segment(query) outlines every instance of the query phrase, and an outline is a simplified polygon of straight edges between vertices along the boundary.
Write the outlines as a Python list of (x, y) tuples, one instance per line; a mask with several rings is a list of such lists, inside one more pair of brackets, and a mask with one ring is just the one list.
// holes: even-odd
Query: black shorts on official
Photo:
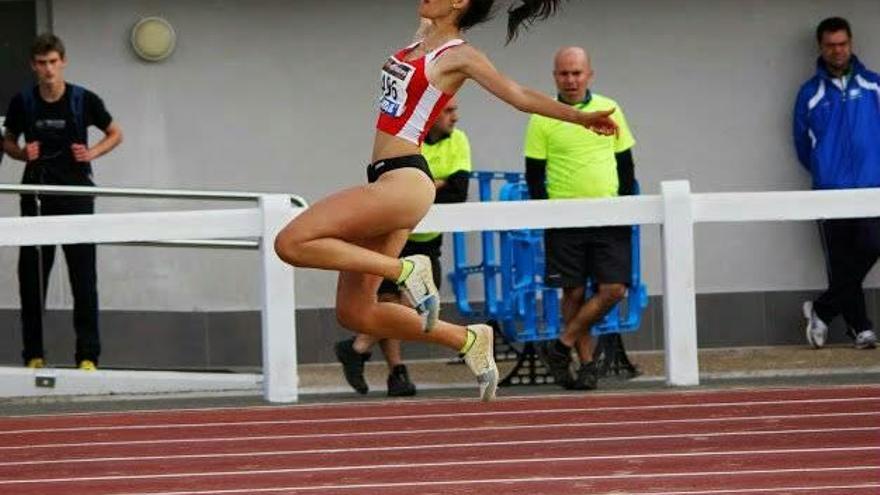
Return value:
[[(442, 278), (440, 262), (442, 239), (441, 236), (426, 242), (420, 242), (408, 241), (405, 245), (401, 252), (400, 257), (422, 254), (429, 257), (431, 261), (433, 279), (438, 291), (441, 286)], [(390, 280), (384, 279), (378, 289), (377, 294), (399, 294), (399, 289), (396, 283)]]
[(426, 159), (420, 154), (399, 157), (380, 160), (367, 166), (367, 177), (369, 183), (376, 182), (384, 173), (401, 168), (415, 168), (425, 173), (429, 178), (434, 180)]
[(544, 231), (545, 251), (545, 285), (552, 287), (561, 287), (566, 288), (583, 286), (588, 278), (595, 284), (624, 284), (629, 286), (631, 282), (632, 260), (632, 227), (628, 226), (550, 229)]

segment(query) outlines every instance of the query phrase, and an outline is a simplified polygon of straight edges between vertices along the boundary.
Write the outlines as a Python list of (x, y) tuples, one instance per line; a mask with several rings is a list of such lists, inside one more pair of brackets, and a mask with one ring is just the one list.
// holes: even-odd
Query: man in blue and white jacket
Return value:
[[(880, 76), (868, 70), (852, 53), (852, 31), (846, 19), (832, 17), (822, 21), (816, 29), (820, 55), (816, 74), (801, 87), (794, 110), (794, 140), (799, 161), (812, 175), (814, 189), (846, 189), (880, 187)], [(880, 255), (880, 218), (855, 218), (819, 221), (819, 227), (823, 243), (829, 287), (817, 300), (804, 303), (803, 310), (806, 320), (806, 338), (813, 347), (822, 348), (827, 340), (828, 325), (837, 315), (842, 315), (857, 348), (866, 349), (875, 348), (877, 338), (867, 314), (862, 283)]]

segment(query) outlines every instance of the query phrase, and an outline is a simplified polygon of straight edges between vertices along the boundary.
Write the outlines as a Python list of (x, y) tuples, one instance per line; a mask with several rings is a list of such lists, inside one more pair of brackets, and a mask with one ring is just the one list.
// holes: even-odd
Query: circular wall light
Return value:
[(173, 53), (176, 42), (176, 33), (168, 21), (160, 17), (146, 17), (139, 20), (131, 30), (131, 44), (136, 54), (142, 59), (152, 62), (162, 61), (167, 58)]

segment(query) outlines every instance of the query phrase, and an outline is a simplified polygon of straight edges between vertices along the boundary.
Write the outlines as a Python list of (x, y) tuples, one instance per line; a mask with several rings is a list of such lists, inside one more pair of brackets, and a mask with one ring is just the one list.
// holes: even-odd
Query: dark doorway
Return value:
[(36, 1), (11, 1), (1, 0), (0, 5), (0, 115), (5, 114), (10, 99), (32, 80), (29, 62), (29, 47), (36, 35)]

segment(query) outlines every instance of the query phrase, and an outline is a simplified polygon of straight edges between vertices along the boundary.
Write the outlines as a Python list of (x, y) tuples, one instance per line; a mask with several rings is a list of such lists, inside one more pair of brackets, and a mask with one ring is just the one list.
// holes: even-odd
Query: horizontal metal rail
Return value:
[[(0, 184), (0, 194), (20, 194), (35, 193), (51, 195), (65, 195), (165, 199), (201, 200), (208, 201), (257, 201), (261, 197), (271, 193), (219, 191), (170, 190), (137, 188), (116, 188), (85, 186), (69, 186), (14, 184)], [(181, 240), (117, 243), (107, 243), (111, 245), (128, 246), (140, 246), (186, 248), (236, 249), (255, 250), (259, 248), (259, 241), (250, 239), (240, 240)], [(304, 208), (308, 206), (307, 200), (298, 195), (289, 195), (292, 204), (297, 207)]]
[(221, 249), (252, 250), (257, 250), (260, 246), (259, 241), (255, 240), (234, 240), (170, 240), (166, 241), (106, 243), (105, 245), (126, 246), (141, 246), (156, 247), (179, 248), (198, 248)]
[[(170, 199), (205, 200), (244, 201), (256, 201), (261, 197), (271, 193), (221, 191), (174, 190), (135, 188), (117, 188), (81, 186), (34, 185), (22, 184), (0, 184), (0, 194), (42, 193), (54, 195), (80, 195), (95, 196)], [(301, 207), (308, 207), (307, 201), (299, 195), (289, 195), (294, 206)]]

